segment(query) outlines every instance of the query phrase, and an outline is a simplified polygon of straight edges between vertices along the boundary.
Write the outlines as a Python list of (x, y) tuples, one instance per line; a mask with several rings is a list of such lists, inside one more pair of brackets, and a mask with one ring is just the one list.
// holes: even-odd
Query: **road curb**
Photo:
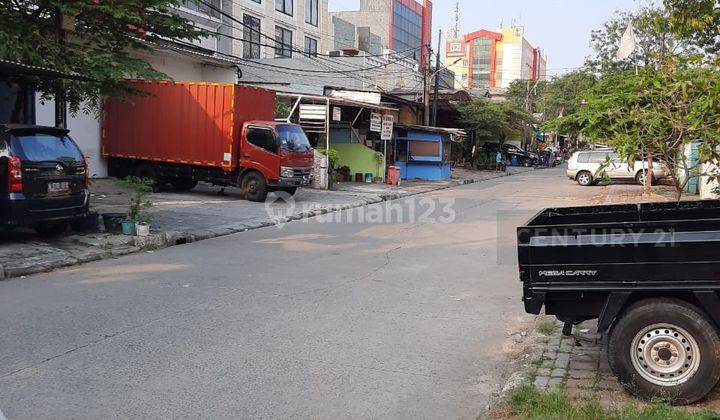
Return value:
[(368, 198), (355, 203), (335, 205), (312, 210), (278, 219), (252, 223), (223, 226), (208, 229), (185, 231), (168, 231), (153, 233), (146, 237), (134, 237), (132, 246), (126, 246), (109, 250), (91, 252), (81, 257), (69, 256), (64, 259), (26, 267), (10, 268), (0, 266), (0, 280), (27, 276), (79, 265), (88, 262), (110, 259), (145, 251), (152, 251), (226, 236), (267, 227), (290, 223), (294, 221), (309, 219), (325, 214), (352, 209), (457, 187), (529, 172), (523, 171), (516, 174), (506, 173), (497, 174), (487, 178), (462, 180), (450, 185), (444, 185), (421, 191), (413, 191), (406, 193), (392, 193), (379, 195), (374, 198)]

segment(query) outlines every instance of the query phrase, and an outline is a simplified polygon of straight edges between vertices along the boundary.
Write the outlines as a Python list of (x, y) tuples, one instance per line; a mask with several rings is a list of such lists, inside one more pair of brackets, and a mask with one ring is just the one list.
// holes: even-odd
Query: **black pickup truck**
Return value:
[(566, 325), (565, 332), (569, 334), (570, 327), (585, 320), (598, 319), (598, 331), (607, 334), (607, 350), (611, 368), (625, 388), (633, 394), (646, 398), (660, 396), (679, 404), (688, 404), (701, 399), (715, 387), (720, 378), (720, 201), (636, 204), (544, 209), (517, 230), (519, 270), (523, 286), (523, 299), (527, 313), (539, 314), (544, 305), (546, 314), (555, 316)]

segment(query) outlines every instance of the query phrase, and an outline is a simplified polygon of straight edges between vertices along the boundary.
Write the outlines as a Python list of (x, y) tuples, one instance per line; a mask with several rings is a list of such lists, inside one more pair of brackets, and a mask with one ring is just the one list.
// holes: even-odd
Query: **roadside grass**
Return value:
[(557, 325), (554, 321), (545, 321), (538, 324), (537, 323), (536, 329), (538, 332), (547, 336), (553, 335), (557, 330), (558, 326)]
[(523, 419), (539, 419), (596, 420), (604, 419), (631, 420), (648, 420), (659, 419), (695, 420), (718, 419), (718, 414), (710, 411), (692, 412), (660, 402), (655, 402), (639, 404), (628, 404), (619, 409), (604, 409), (596, 399), (581, 399), (573, 400), (565, 396), (562, 389), (547, 391), (540, 390), (530, 385), (526, 385), (516, 390), (510, 399), (508, 411), (509, 417)]

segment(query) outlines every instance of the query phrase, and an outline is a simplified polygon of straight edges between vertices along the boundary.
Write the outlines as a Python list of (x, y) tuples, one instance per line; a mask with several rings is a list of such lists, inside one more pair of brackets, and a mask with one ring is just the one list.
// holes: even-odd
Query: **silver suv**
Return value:
[[(636, 160), (632, 167), (624, 160), (620, 159), (617, 153), (612, 150), (595, 150), (591, 151), (580, 151), (573, 154), (568, 161), (568, 168), (566, 173), (569, 178), (576, 181), (583, 186), (590, 186), (602, 179), (603, 173), (611, 179), (633, 179), (640, 184), (644, 183), (645, 174), (647, 169), (647, 163), (644, 161)], [(668, 174), (660, 163), (654, 161), (653, 166), (653, 180), (658, 180), (666, 177)], [(602, 171), (599, 170), (603, 167)]]

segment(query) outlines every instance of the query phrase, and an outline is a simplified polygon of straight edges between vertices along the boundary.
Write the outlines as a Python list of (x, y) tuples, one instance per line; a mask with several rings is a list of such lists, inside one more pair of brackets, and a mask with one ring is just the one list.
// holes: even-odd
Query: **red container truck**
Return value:
[(269, 191), (284, 191), (294, 195), (297, 188), (311, 183), (314, 153), (302, 128), (294, 124), (275, 122), (275, 93), (264, 89), (229, 84), (157, 81), (132, 81), (131, 86), (144, 93), (123, 100), (107, 100), (104, 107), (103, 132), (103, 155), (108, 158), (110, 176), (122, 177), (131, 175), (155, 180), (158, 187), (169, 185), (179, 190), (191, 190), (200, 180), (222, 186), (236, 186), (242, 189), (244, 196), (251, 201), (264, 201)]

